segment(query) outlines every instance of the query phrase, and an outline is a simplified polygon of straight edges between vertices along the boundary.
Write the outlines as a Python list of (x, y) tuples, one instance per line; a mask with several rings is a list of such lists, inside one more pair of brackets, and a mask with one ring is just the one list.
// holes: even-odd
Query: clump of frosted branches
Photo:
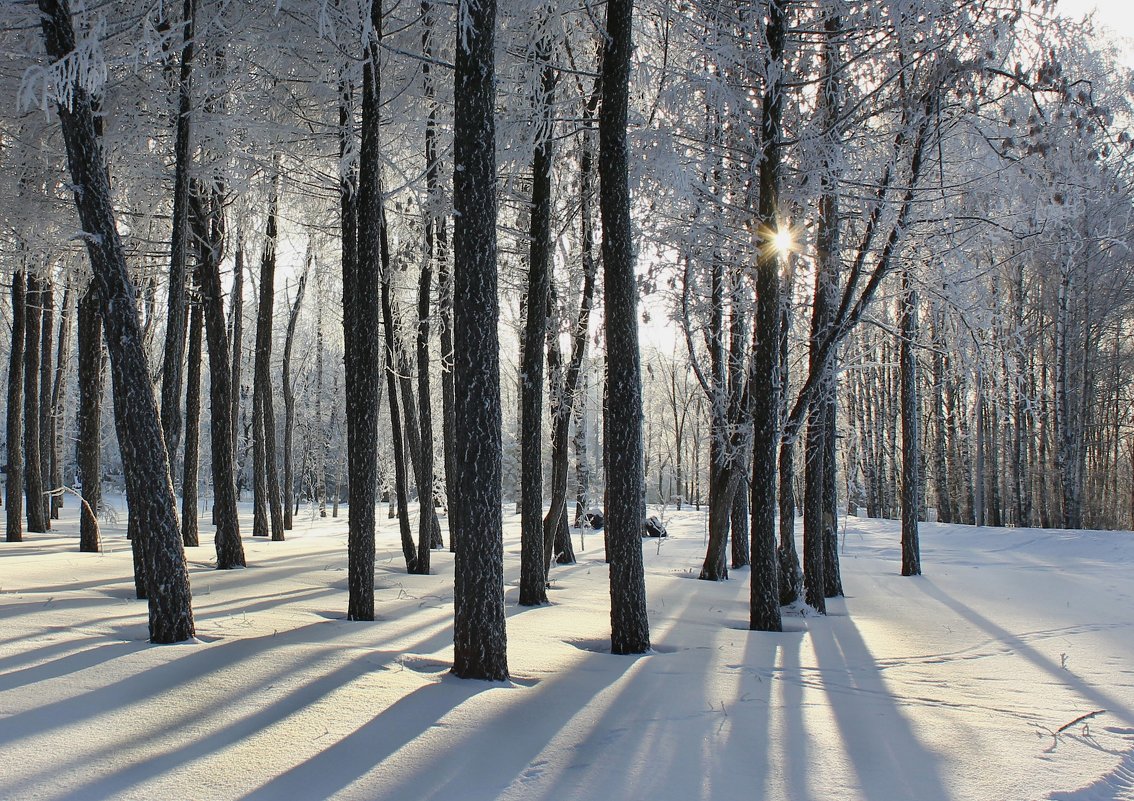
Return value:
[(108, 71), (101, 44), (106, 28), (106, 17), (100, 16), (77, 38), (75, 50), (63, 58), (44, 67), (36, 66), (27, 68), (22, 78), (19, 95), (19, 103), (22, 108), (39, 107), (46, 112), (52, 103), (71, 109), (76, 87), (90, 94), (97, 94), (107, 81)]

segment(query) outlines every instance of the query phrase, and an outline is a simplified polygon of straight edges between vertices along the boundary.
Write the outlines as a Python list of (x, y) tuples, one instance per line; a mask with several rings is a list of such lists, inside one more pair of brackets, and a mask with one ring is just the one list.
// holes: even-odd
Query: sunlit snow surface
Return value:
[[(395, 526), (380, 510), (376, 623), (346, 622), (346, 518), (320, 520), (304, 509), (286, 543), (244, 540), (251, 568), (214, 572), (209, 545), (190, 550), (198, 643), (154, 647), (146, 642), (146, 604), (132, 600), (131, 560), (122, 525), (105, 528), (106, 555), (80, 555), (71, 502), (55, 532), (0, 548), (0, 799), (516, 799), (639, 799), (683, 801), (718, 799), (982, 801), (1134, 799), (1134, 534), (923, 526), (924, 578), (900, 578), (897, 524), (849, 518), (842, 561), (847, 598), (829, 602), (828, 617), (789, 613), (782, 635), (747, 631), (748, 571), (716, 585), (695, 580), (704, 547), (704, 513), (664, 511), (671, 538), (644, 541), (654, 653), (636, 658), (608, 654), (608, 581), (600, 535), (589, 534), (576, 566), (554, 568), (550, 607), (516, 607), (519, 568), (518, 517), (505, 516), (510, 684), (461, 681), (446, 674), (451, 654), (452, 556), (436, 551), (432, 577), (405, 576)], [(1063, 725), (1097, 709), (1106, 712), (1055, 735)], [(205, 513), (201, 540), (211, 538)]]

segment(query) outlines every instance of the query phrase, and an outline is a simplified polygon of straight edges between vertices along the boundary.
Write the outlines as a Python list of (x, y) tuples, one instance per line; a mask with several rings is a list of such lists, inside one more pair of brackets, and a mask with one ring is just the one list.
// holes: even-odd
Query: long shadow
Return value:
[(811, 801), (815, 798), (811, 792), (812, 740), (808, 735), (803, 716), (803, 700), (805, 680), (802, 674), (801, 654), (805, 634), (792, 632), (781, 635), (782, 643), (779, 649), (778, 681), (782, 729), (778, 732), (769, 732), (769, 736), (778, 736), (783, 745), (781, 749), (784, 759), (784, 782), (794, 801)]
[(1120, 701), (1086, 682), (1075, 674), (1050, 660), (1021, 638), (1004, 629), (941, 589), (930, 579), (923, 577), (914, 583), (921, 590), (979, 628), (985, 631), (996, 640), (1003, 643), (1054, 678), (1057, 683), (1069, 687), (1099, 708), (1105, 709), (1111, 714), (1124, 719), (1127, 724), (1134, 724), (1134, 711), (1127, 702)]
[[(411, 774), (392, 784), (381, 784), (381, 797), (393, 799), (484, 801), (493, 801), (516, 780), (538, 779), (542, 768), (536, 759), (573, 718), (606, 690), (618, 684), (622, 689), (629, 685), (629, 673), (642, 659), (606, 654), (588, 654), (583, 660), (540, 686), (539, 692), (513, 688), (495, 704), (491, 715), (466, 725), (443, 759), (424, 760)], [(630, 797), (611, 789), (610, 798)], [(270, 794), (257, 797), (257, 801), (284, 796)], [(396, 742), (404, 744), (413, 739), (399, 735)], [(448, 676), (441, 685), (462, 681)], [(414, 737), (426, 728), (416, 724)], [(383, 756), (394, 752), (383, 747)], [(363, 768), (368, 769), (374, 765), (373, 759)], [(548, 697), (556, 699), (554, 704), (547, 704)]]
[[(402, 655), (403, 651), (368, 650), (347, 664), (319, 677), (251, 715), (212, 731), (207, 737), (105, 777), (71, 796), (77, 799), (107, 797), (154, 776), (215, 752), (299, 711), (361, 675), (385, 667)], [(183, 731), (201, 729), (209, 718), (240, 703), (251, 690), (245, 683), (221, 683), (221, 692), (194, 706), (188, 713), (144, 734), (146, 741), (176, 739)], [(269, 686), (296, 674), (315, 669), (318, 664), (331, 658), (326, 651), (306, 653), (302, 659), (279, 659), (274, 670), (255, 674), (256, 687)], [(70, 763), (56, 762), (50, 768), (51, 775), (108, 759), (132, 747), (131, 742), (115, 741)], [(193, 676), (194, 665), (187, 665), (186, 659), (156, 668), (133, 678), (135, 686), (152, 671), (172, 668)], [(413, 645), (417, 649), (427, 649), (438, 640), (449, 641), (448, 628), (444, 628)], [(27, 722), (20, 713), (4, 720), (11, 723), (0, 736), (1, 744), (14, 726), (16, 735)], [(244, 643), (271, 641), (271, 646), (245, 649), (259, 655), (269, 653), (281, 637), (240, 640)], [(98, 714), (84, 706), (81, 697), (79, 702), (65, 701), (78, 709), (83, 716)], [(49, 707), (30, 711), (44, 716), (44, 721), (57, 719)], [(36, 777), (30, 777), (12, 791), (36, 786)], [(209, 664), (216, 673), (223, 670), (224, 658), (218, 658)], [(328, 638), (303, 637), (304, 642), (321, 642)], [(415, 628), (419, 631), (437, 623), (430, 621)], [(53, 726), (41, 725), (38, 731), (46, 731)], [(80, 718), (72, 715), (65, 721), (69, 723)], [(230, 645), (226, 655), (232, 657)], [(354, 630), (344, 625), (343, 631)]]
[[(810, 629), (814, 648), (824, 687), (840, 733), (843, 745), (853, 765), (865, 798), (875, 801), (890, 801), (894, 799), (917, 799), (921, 801), (948, 801), (951, 797), (940, 776), (937, 756), (920, 742), (891, 692), (883, 680), (881, 671), (851, 618), (829, 619), (814, 622)], [(885, 722), (880, 726), (863, 724), (881, 717)]]
[[(129, 642), (116, 642), (85, 649), (54, 660), (45, 664), (39, 664), (0, 674), (0, 692), (61, 677), (97, 666), (145, 648), (144, 644)], [(74, 641), (69, 644), (74, 648)]]

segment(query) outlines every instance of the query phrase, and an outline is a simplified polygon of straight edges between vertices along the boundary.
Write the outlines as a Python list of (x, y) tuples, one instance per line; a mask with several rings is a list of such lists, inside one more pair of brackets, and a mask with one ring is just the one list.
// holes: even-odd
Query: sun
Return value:
[(795, 244), (790, 228), (778, 228), (772, 235), (771, 240), (771, 244), (776, 253), (783, 255), (793, 251)]

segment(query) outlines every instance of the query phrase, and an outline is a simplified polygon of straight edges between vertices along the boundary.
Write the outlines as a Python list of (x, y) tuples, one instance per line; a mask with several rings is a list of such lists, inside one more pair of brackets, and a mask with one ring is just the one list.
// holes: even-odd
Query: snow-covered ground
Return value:
[[(518, 517), (505, 517), (510, 684), (461, 681), (446, 674), (451, 653), (452, 556), (436, 551), (432, 577), (407, 577), (401, 566), (394, 523), (380, 516), (376, 623), (346, 622), (345, 518), (319, 520), (304, 510), (286, 543), (245, 540), (250, 567), (242, 571), (212, 571), (210, 544), (190, 551), (198, 642), (174, 646), (148, 645), (145, 604), (132, 599), (131, 558), (121, 527), (105, 528), (105, 555), (78, 554), (73, 502), (55, 533), (0, 546), (0, 799), (509, 799), (639, 799), (683, 801), (718, 799), (982, 801), (1134, 799), (1134, 534), (923, 526), (924, 578), (899, 577), (896, 523), (850, 519), (842, 561), (847, 597), (830, 602), (828, 617), (791, 614), (781, 635), (747, 631), (747, 570), (718, 585), (695, 580), (704, 545), (704, 513), (666, 511), (671, 538), (644, 541), (654, 653), (636, 658), (608, 654), (608, 589), (600, 536), (588, 535), (577, 566), (554, 569), (551, 606), (526, 610), (515, 605), (519, 570)], [(1065, 724), (1100, 709), (1104, 712), (1055, 734)]]

